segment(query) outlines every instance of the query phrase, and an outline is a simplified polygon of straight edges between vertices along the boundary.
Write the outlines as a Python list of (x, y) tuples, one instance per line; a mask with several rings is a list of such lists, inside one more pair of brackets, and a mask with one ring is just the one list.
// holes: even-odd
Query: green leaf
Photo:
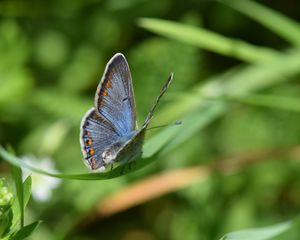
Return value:
[(254, 1), (242, 0), (244, 1), (236, 0), (218, 0), (224, 3), (233, 8), (241, 12), (260, 23), (269, 29), (296, 46), (300, 46), (300, 24), (272, 9), (266, 7)]
[(60, 173), (48, 172), (42, 169), (37, 168), (26, 163), (20, 159), (13, 155), (7, 151), (1, 146), (0, 147), (0, 154), (4, 160), (8, 161), (10, 163), (15, 166), (19, 167), (23, 167), (29, 169), (34, 172), (54, 177), (60, 178), (71, 179), (92, 180), (103, 179), (107, 179), (119, 176), (122, 174), (117, 175), (116, 173), (116, 169), (112, 170), (111, 172), (105, 173), (95, 173), (75, 174), (66, 174)]
[[(25, 180), (23, 184), (24, 202), (24, 207), (26, 207), (29, 201), (31, 193), (31, 187), (32, 181), (30, 176), (28, 176)], [(16, 227), (17, 222), (20, 220), (21, 214), (18, 202), (14, 201), (16, 202), (13, 202), (12, 207), (13, 216), (12, 223), (12, 229), (15, 225)]]
[(28, 176), (23, 183), (24, 199), (24, 207), (26, 207), (29, 201), (31, 195), (31, 191), (32, 181), (31, 176)]
[(32, 233), (38, 226), (41, 222), (42, 221), (37, 221), (35, 222), (30, 224), (23, 227), (19, 230), (14, 233), (9, 239), (12, 240), (22, 240), (30, 236)]
[(24, 207), (25, 209), (24, 202), (24, 194), (22, 178), (22, 171), (20, 167), (15, 165), (12, 165), (12, 173), (16, 188), (16, 191), (19, 208), (20, 214), (20, 219), (21, 227), (25, 226), (24, 225)]
[[(12, 225), (12, 221), (13, 217), (12, 209), (10, 208), (2, 212), (0, 209), (0, 237), (3, 237), (6, 236), (10, 229)], [(0, 238), (1, 239), (3, 238)]]
[(154, 19), (146, 18), (142, 18), (139, 22), (140, 26), (148, 30), (161, 35), (167, 37), (186, 43), (223, 55), (239, 59), (246, 62), (255, 63), (259, 63), (268, 62), (277, 57), (278, 57), (280, 53), (268, 48), (255, 46), (241, 40), (234, 39), (228, 38), (211, 31), (205, 29), (174, 22), (165, 20)]
[(288, 230), (292, 226), (292, 222), (286, 222), (269, 227), (252, 229), (238, 231), (227, 234), (220, 239), (225, 240), (254, 240), (252, 239), (259, 240), (265, 240), (270, 239)]

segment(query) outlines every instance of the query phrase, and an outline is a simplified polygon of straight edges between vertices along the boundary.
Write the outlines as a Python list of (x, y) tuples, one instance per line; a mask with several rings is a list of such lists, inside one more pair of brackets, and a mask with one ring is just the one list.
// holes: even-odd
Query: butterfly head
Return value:
[(102, 161), (106, 164), (104, 165), (108, 165), (112, 164), (117, 157), (118, 153), (120, 149), (125, 143), (124, 141), (119, 141), (111, 145), (106, 149), (103, 151), (102, 156)]
[(117, 152), (115, 148), (109, 148), (105, 150), (102, 154), (102, 159), (105, 164), (108, 165), (112, 163), (113, 163), (113, 161), (116, 157), (117, 156)]

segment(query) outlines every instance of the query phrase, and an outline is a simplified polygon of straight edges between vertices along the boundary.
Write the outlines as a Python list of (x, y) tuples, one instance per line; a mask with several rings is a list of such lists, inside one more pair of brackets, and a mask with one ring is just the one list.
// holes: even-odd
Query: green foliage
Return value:
[[(300, 58), (300, 27), (293, 9), (282, 3), (263, 5), (256, 1), (243, 0), (197, 1), (125, 1), (55, 1), (43, 4), (38, 1), (0, 1), (0, 144), (13, 146), (15, 155), (0, 146), (0, 170), (5, 179), (12, 177), (17, 188), (13, 196), (9, 183), (0, 180), (0, 235), (4, 239), (59, 239), (131, 239), (221, 239), (281, 239), (299, 239), (299, 222), (297, 218), (300, 200), (299, 164), (300, 116), (299, 94)], [(178, 120), (182, 121), (182, 125), (147, 131), (142, 157), (130, 166), (119, 166), (106, 173), (90, 173), (83, 164), (78, 137), (81, 118), (93, 104), (94, 94), (107, 60), (116, 52), (123, 52), (128, 60), (132, 73), (137, 106), (138, 123), (142, 123), (152, 103), (170, 72), (174, 72), (174, 81), (160, 104), (151, 125), (171, 124)], [(117, 209), (140, 196), (136, 203), (141, 205), (119, 214)], [(191, 173), (182, 176), (181, 171), (189, 170), (191, 166), (200, 170), (196, 181)], [(50, 188), (53, 178), (42, 179), (46, 176), (64, 179), (54, 188)], [(33, 171), (23, 182), (20, 167)], [(115, 206), (116, 216), (107, 216), (104, 211)], [(37, 194), (38, 185), (44, 186), (39, 190), (44, 200)], [(174, 179), (164, 176), (174, 172)], [(152, 190), (151, 180), (157, 182)], [(35, 219), (43, 219), (41, 226)], [(7, 169), (12, 164), (12, 175)], [(28, 204), (31, 193), (34, 199)], [(32, 163), (25, 159), (36, 159)], [(171, 191), (175, 193), (160, 196)], [(207, 170), (204, 175), (201, 169)]]
[(26, 238), (30, 236), (35, 229), (37, 228), (40, 223), (39, 221), (32, 223), (23, 227), (19, 230), (14, 233), (9, 239), (14, 240), (21, 240)]
[[(22, 184), (22, 185), (17, 187), (17, 191), (22, 192), (22, 194), (20, 193), (17, 195), (17, 199), (13, 202), (12, 206), (12, 210), (13, 216), (11, 228), (16, 227), (19, 221), (21, 222), (21, 226), (24, 225), (24, 210), (28, 203), (30, 198), (31, 192), (31, 186), (32, 180), (31, 182), (31, 177), (27, 177), (23, 183)], [(15, 182), (18, 180), (14, 177)], [(18, 172), (21, 170), (13, 170)], [(19, 167), (13, 167), (16, 169)], [(21, 194), (22, 196), (21, 198), (19, 197)]]
[(237, 10), (265, 26), (265, 27), (269, 29), (280, 36), (288, 41), (295, 46), (299, 46), (300, 42), (299, 43), (300, 35), (300, 27), (299, 23), (292, 20), (292, 19), (285, 16), (279, 12), (276, 12), (268, 8), (253, 1), (247, 1), (249, 0), (242, 1), (238, 1), (220, 0), (218, 1), (223, 2), (227, 5)]
[(31, 193), (31, 177), (27, 177), (23, 183), (22, 178), (22, 172), (20, 168), (12, 166), (12, 175), (15, 183), (16, 195), (16, 199), (13, 198), (13, 194), (8, 190), (8, 186), (4, 178), (0, 181), (0, 230), (0, 239), (7, 240), (21, 240), (26, 238), (30, 236), (40, 223), (40, 221), (35, 222), (28, 225), (24, 226), (24, 212), (25, 208), (28, 203)]
[(253, 239), (262, 240), (273, 239), (274, 236), (277, 236), (282, 233), (291, 228), (292, 224), (290, 222), (286, 223), (283, 223), (268, 227), (257, 229), (252, 229), (239, 231), (228, 234), (221, 239), (232, 240), (237, 240), (241, 239), (248, 240)]
[(4, 236), (8, 231), (12, 223), (12, 213), (11, 206), (13, 198), (13, 195), (8, 186), (5, 179), (1, 177), (0, 182), (0, 237)]
[(24, 208), (25, 210), (24, 201), (24, 192), (22, 178), (22, 173), (21, 168), (13, 166), (12, 167), (12, 174), (15, 182), (16, 192), (19, 207), (20, 217), (20, 224), (22, 229), (24, 226)]

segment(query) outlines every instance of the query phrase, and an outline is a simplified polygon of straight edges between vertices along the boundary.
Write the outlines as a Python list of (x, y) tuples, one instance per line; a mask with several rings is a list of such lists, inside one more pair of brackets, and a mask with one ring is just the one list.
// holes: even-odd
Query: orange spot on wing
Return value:
[(93, 142), (91, 139), (87, 139), (86, 142), (87, 145), (91, 145)]
[(90, 148), (89, 151), (89, 155), (94, 155), (95, 151), (94, 148)]
[(109, 81), (107, 81), (105, 87), (107, 88), (111, 87), (111, 82)]
[(107, 96), (107, 92), (105, 91), (103, 91), (102, 94), (102, 96)]

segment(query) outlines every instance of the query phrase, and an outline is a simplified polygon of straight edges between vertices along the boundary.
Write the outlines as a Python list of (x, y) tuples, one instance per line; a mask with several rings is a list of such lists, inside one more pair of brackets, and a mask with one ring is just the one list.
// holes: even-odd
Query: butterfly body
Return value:
[(106, 170), (106, 167), (115, 164), (121, 164), (125, 162), (129, 162), (141, 156), (143, 143), (146, 129), (152, 117), (155, 108), (160, 98), (169, 86), (172, 80), (172, 75), (171, 75), (154, 104), (141, 128), (137, 130), (135, 101), (133, 92), (131, 76), (128, 64), (125, 57), (119, 53), (114, 55), (107, 65), (102, 78), (98, 86), (95, 97), (95, 107), (91, 108), (85, 115), (82, 120), (80, 128), (80, 142), (85, 161), (91, 170)]

